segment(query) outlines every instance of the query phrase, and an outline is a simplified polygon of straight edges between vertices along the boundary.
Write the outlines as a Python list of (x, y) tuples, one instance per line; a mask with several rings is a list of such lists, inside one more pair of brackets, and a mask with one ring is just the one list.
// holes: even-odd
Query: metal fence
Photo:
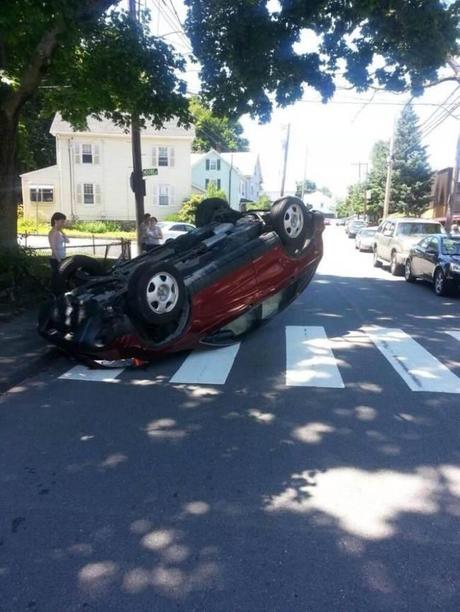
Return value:
[[(80, 254), (84, 254), (99, 258), (108, 259), (121, 259), (126, 260), (131, 259), (132, 255), (131, 240), (123, 239), (106, 241), (93, 235), (88, 238), (69, 238), (69, 242), (66, 247), (66, 255), (69, 256)], [(18, 236), (18, 241), (20, 245), (32, 251), (45, 255), (51, 255), (51, 250), (49, 246), (47, 237), (34, 234), (25, 233)]]

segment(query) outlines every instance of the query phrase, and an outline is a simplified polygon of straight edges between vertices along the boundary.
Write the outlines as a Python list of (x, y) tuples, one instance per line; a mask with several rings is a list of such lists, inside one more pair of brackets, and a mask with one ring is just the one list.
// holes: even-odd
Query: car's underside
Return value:
[(282, 309), (308, 284), (319, 262), (322, 252), (322, 218), (316, 214), (302, 212), (309, 223), (298, 240), (284, 241), (274, 226), (271, 213), (243, 214), (225, 210), (208, 223), (164, 246), (160, 246), (134, 260), (117, 265), (107, 274), (90, 278), (83, 285), (65, 293), (43, 308), (40, 320), (40, 333), (66, 351), (93, 362), (134, 357), (141, 360), (149, 360), (161, 353), (193, 348), (199, 342), (215, 345), (231, 342), (236, 336)]

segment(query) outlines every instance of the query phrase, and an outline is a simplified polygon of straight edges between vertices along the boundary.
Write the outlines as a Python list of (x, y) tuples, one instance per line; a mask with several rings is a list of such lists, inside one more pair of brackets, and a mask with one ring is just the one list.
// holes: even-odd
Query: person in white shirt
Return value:
[(66, 221), (66, 217), (63, 213), (57, 212), (51, 216), (51, 224), (52, 228), (48, 235), (48, 239), (51, 250), (51, 256), (49, 261), (51, 269), (52, 278), (51, 279), (51, 287), (54, 294), (59, 295), (62, 291), (59, 275), (59, 266), (66, 255), (66, 245), (69, 241), (67, 237), (62, 230)]

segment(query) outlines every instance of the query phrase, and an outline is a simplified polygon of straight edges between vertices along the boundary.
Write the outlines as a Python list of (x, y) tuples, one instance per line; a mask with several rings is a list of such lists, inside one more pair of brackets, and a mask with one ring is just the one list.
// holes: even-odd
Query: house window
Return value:
[(30, 202), (41, 202), (50, 203), (54, 201), (54, 186), (30, 186)]
[(220, 159), (212, 158), (208, 158), (210, 159), (206, 159), (206, 170), (216, 170), (220, 171), (221, 167), (221, 161)]
[(169, 164), (168, 147), (158, 147), (158, 165), (161, 167), (167, 167)]
[(212, 185), (213, 186), (218, 188), (216, 189), (221, 189), (221, 180), (220, 178), (216, 179), (211, 179), (207, 178), (209, 179), (205, 179), (205, 188), (208, 189), (208, 187)]
[(83, 187), (83, 203), (89, 205), (91, 205), (95, 203), (94, 192), (94, 185), (92, 184), (84, 184)]
[(167, 206), (171, 204), (171, 196), (170, 189), (169, 185), (160, 185), (159, 188), (159, 200), (158, 202), (160, 206)]
[(92, 145), (90, 144), (82, 144), (82, 163), (91, 164), (93, 163), (93, 156)]

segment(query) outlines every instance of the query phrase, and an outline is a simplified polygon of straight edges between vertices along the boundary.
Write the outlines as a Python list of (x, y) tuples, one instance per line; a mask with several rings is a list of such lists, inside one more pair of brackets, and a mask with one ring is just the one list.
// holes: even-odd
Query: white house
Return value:
[(212, 149), (206, 153), (200, 153), (192, 154), (192, 181), (195, 191), (204, 190), (211, 184), (224, 191), (232, 208), (239, 210), (241, 199), (255, 201), (259, 198), (261, 192), (262, 174), (258, 155), (248, 152), (220, 153)]
[[(99, 120), (88, 117), (88, 131), (73, 131), (72, 126), (56, 114), (49, 132), (56, 138), (56, 165), (21, 175), (24, 207), (24, 216), (48, 220), (53, 212), (59, 210), (69, 217), (84, 220), (135, 220), (135, 206), (134, 195), (130, 187), (130, 177), (132, 170), (132, 159), (130, 135), (109, 120)], [(179, 210), (184, 199), (189, 198), (192, 188), (191, 163), (191, 148), (195, 130), (180, 127), (172, 120), (159, 130), (151, 126), (141, 131), (142, 163), (144, 169), (157, 168), (157, 176), (146, 176), (145, 210), (160, 219)]]

